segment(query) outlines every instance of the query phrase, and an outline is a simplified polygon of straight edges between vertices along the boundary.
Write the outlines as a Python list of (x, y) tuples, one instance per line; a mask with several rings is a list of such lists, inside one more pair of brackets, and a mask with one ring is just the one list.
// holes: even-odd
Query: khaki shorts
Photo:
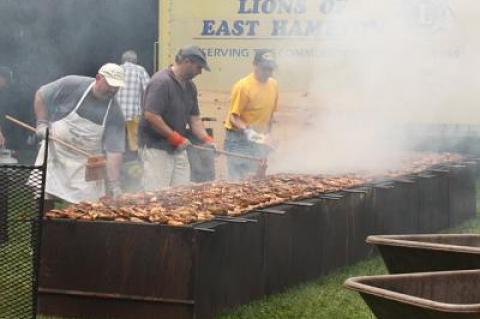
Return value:
[(171, 154), (166, 151), (153, 148), (142, 148), (139, 153), (140, 157), (143, 162), (144, 171), (143, 178), (143, 182), (145, 191), (155, 191), (162, 188), (180, 185), (185, 185), (190, 183), (190, 167), (186, 151)]

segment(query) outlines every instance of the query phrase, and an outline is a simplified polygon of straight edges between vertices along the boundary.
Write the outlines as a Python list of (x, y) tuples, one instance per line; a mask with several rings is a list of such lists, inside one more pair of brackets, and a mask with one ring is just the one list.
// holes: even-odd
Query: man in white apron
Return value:
[[(44, 138), (47, 128), (50, 128), (50, 134), (59, 139), (91, 154), (97, 155), (105, 153), (107, 160), (107, 189), (112, 196), (117, 196), (121, 193), (120, 184), (120, 168), (125, 147), (125, 141), (124, 120), (122, 112), (114, 96), (118, 90), (124, 83), (124, 71), (119, 65), (108, 63), (101, 67), (95, 79), (81, 76), (67, 76), (45, 85), (36, 92), (34, 104), (34, 108), (37, 120), (37, 135)], [(46, 195), (51, 198), (58, 198), (71, 203), (77, 203), (83, 201), (94, 201), (105, 195), (104, 180), (85, 182), (85, 171), (86, 157), (60, 144), (51, 141), (49, 145), (46, 185)], [(37, 156), (37, 165), (42, 164), (44, 155), (44, 140)]]

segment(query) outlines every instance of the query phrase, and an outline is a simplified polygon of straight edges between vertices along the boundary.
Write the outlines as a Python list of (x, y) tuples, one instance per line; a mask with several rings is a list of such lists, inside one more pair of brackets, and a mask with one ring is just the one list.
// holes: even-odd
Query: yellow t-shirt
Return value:
[(237, 82), (234, 86), (232, 90), (230, 102), (230, 109), (225, 124), (225, 129), (234, 129), (230, 119), (231, 114), (235, 114), (239, 116), (244, 123), (253, 128), (258, 132), (262, 133), (266, 132), (273, 113), (277, 110), (278, 90), (277, 81), (270, 77), (265, 84), (257, 80), (252, 72), (251, 74)]

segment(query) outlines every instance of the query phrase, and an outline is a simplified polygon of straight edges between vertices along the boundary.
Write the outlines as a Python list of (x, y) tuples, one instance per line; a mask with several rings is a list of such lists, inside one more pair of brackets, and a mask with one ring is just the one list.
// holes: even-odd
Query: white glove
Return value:
[(254, 129), (250, 128), (248, 128), (243, 131), (248, 141), (249, 140), (251, 142), (263, 144), (266, 136), (263, 134), (257, 133)]
[(36, 131), (36, 135), (39, 140), (41, 140), (45, 139), (46, 135), (46, 133), (49, 127), (49, 123), (47, 121), (39, 120), (38, 122), (37, 120)]

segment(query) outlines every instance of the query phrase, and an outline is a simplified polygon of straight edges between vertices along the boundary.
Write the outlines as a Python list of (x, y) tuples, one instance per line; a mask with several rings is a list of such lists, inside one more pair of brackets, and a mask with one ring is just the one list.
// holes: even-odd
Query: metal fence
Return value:
[(0, 319), (12, 319), (35, 318), (37, 296), (41, 224), (43, 210), (46, 164), (39, 166), (13, 165), (0, 165)]

